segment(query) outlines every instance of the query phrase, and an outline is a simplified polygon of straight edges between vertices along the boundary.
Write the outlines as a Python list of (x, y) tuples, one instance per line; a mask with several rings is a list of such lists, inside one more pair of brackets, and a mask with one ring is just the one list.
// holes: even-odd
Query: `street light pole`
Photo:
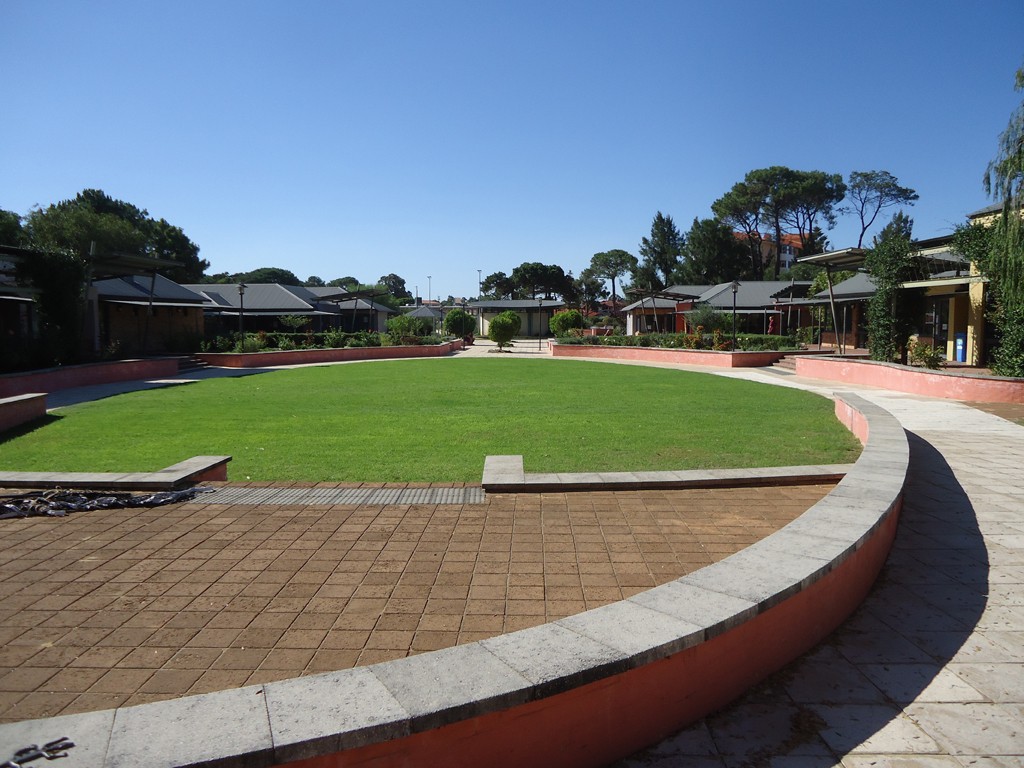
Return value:
[(736, 352), (737, 342), (737, 331), (736, 308), (737, 293), (740, 286), (739, 282), (734, 280), (731, 285), (733, 301), (732, 314), (732, 350)]
[(238, 284), (238, 291), (240, 303), (239, 322), (239, 332), (241, 336), (241, 340), (244, 352), (244, 295), (247, 287), (244, 282)]
[(479, 331), (481, 338), (483, 335), (483, 311), (479, 304), (482, 299), (482, 269), (477, 269), (478, 275), (478, 294), (477, 299), (478, 305), (477, 309), (479, 314)]
[(542, 319), (543, 299), (538, 299), (538, 351), (540, 352), (542, 349)]

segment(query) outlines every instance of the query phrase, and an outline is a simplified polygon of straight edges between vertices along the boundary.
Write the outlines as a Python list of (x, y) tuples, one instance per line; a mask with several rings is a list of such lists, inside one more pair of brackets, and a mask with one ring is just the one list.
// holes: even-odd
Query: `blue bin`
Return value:
[(966, 353), (967, 337), (966, 333), (957, 333), (955, 336), (955, 362), (966, 363)]

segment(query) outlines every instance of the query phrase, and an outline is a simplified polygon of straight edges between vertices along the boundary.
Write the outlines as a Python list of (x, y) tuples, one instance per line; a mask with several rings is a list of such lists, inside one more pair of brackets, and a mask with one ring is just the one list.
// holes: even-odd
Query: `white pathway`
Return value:
[[(867, 388), (854, 391), (894, 413), (908, 431), (911, 442), (911, 466), (904, 512), (894, 550), (873, 592), (859, 611), (822, 645), (754, 690), (742, 700), (652, 748), (616, 764), (619, 768), (684, 766), (705, 767), (774, 766), (816, 768), (885, 766), (929, 768), (1024, 767), (1024, 427), (958, 403), (923, 398)], [(731, 372), (722, 374), (827, 393), (842, 386), (758, 371)]]

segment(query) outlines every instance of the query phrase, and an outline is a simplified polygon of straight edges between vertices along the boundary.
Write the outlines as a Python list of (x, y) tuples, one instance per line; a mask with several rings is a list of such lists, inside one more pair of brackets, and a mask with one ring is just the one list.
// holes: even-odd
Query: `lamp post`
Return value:
[(432, 278), (429, 274), (428, 277), (428, 287), (427, 298), (428, 304), (432, 296), (431, 290), (431, 282)]
[(238, 284), (238, 291), (240, 303), (239, 322), (239, 332), (241, 336), (242, 345), (244, 350), (244, 295), (247, 287), (244, 282)]
[[(478, 275), (478, 291), (477, 302), (479, 303), (482, 299), (482, 269), (477, 269)], [(477, 307), (479, 314), (479, 331), (481, 338), (483, 335), (483, 310), (479, 306)]]
[(733, 301), (732, 312), (732, 350), (736, 351), (737, 341), (736, 298), (740, 283), (734, 280), (731, 285)]
[(541, 297), (538, 301), (538, 351), (540, 352), (542, 349), (542, 318), (543, 300)]

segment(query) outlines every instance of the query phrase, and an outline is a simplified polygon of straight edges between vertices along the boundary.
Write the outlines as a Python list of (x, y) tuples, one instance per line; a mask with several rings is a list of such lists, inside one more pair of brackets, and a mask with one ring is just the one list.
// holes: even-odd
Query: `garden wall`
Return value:
[(38, 370), (29, 372), (0, 375), (0, 397), (9, 397), (22, 394), (52, 392), (73, 387), (97, 385), (130, 380), (167, 378), (178, 374), (178, 359), (173, 357), (161, 358), (115, 361)]
[(194, 356), (212, 366), (236, 368), (267, 367), (335, 362), (408, 358), (437, 357), (444, 356), (463, 348), (464, 343), (461, 339), (436, 345), (373, 347), (362, 347), (331, 349), (272, 350), (247, 353), (199, 353)]
[(730, 351), (696, 350), (642, 347), (627, 347), (596, 345), (581, 345), (552, 343), (551, 347), (552, 355), (556, 357), (591, 359), (608, 359), (639, 362), (653, 362), (736, 368), (741, 367), (762, 367), (771, 365), (793, 351)]
[(886, 559), (895, 535), (909, 459), (908, 439), (898, 421), (884, 410), (854, 395), (840, 395), (835, 414), (867, 441), (859, 460), (830, 494), (778, 532), (719, 562), (619, 602), (536, 627), (472, 643), (374, 665), (113, 710), (0, 725), (0, 744), (40, 743), (70, 733), (76, 744), (69, 766), (291, 765), (295, 768), (338, 766), (445, 766), (449, 768), (605, 765), (663, 738), (724, 705), (825, 638), (862, 602)]
[(917, 395), (973, 402), (1024, 403), (1024, 379), (992, 376), (968, 372), (952, 371), (935, 371), (876, 361), (825, 357), (801, 357), (795, 357), (797, 375), (812, 378), (842, 382), (848, 385), (868, 385)]

